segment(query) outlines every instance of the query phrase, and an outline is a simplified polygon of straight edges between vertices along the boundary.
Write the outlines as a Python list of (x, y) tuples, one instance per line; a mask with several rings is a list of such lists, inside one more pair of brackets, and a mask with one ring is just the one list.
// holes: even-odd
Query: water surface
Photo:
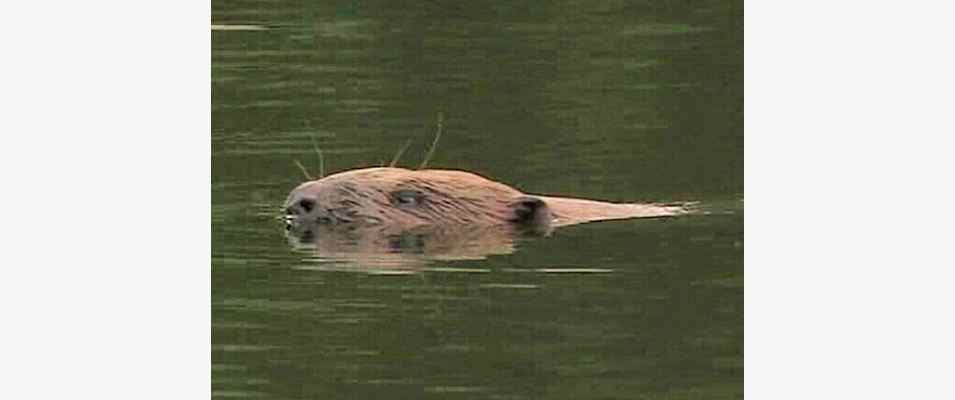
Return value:
[[(214, 0), (212, 68), (213, 396), (289, 399), (384, 398), (612, 399), (742, 398), (742, 222), (742, 2), (491, 2), (430, 2), (411, 5), (369, 1), (311, 2)], [(387, 163), (408, 140), (412, 141), (400, 164), (415, 167), (432, 141), (438, 115), (443, 115), (443, 135), (430, 166), (472, 170), (532, 193), (561, 194), (617, 201), (699, 201), (700, 213), (678, 218), (605, 222), (562, 228), (551, 238), (518, 240), (511, 252), (465, 260), (436, 260), (411, 268), (390, 268), (372, 262), (342, 263), (289, 244), (277, 215), (287, 192), (303, 180), (295, 159), (317, 174), (319, 166), (311, 140), (320, 144), (328, 171)]]

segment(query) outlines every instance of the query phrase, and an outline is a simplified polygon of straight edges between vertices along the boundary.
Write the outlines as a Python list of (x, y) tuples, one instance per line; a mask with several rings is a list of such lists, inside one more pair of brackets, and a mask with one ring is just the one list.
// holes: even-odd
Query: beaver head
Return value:
[(387, 226), (389, 230), (404, 231), (426, 227), (481, 227), (498, 226), (537, 233), (548, 233), (554, 218), (547, 204), (542, 198), (525, 194), (511, 187), (469, 172), (448, 170), (411, 170), (400, 168), (382, 167), (351, 170), (301, 184), (290, 193), (284, 205), (288, 229), (303, 224), (316, 224), (349, 227)]

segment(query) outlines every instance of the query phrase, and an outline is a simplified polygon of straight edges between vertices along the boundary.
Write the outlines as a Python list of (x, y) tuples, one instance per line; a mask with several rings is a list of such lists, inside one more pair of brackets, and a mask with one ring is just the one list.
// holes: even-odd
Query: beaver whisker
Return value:
[[(314, 135), (310, 135), (310, 139), (312, 143), (314, 149), (319, 158), (319, 163), (320, 171), (319, 179), (324, 178), (325, 174), (325, 170), (323, 153), (318, 146), (315, 140)], [(312, 180), (314, 179), (308, 171), (306, 167), (297, 159), (293, 159), (293, 161), (303, 173), (308, 180)]]
[(318, 146), (315, 140), (314, 135), (310, 135), (310, 139), (312, 143), (313, 147), (317, 154), (319, 158), (320, 170), (320, 174), (319, 178), (324, 178), (325, 174), (325, 169), (323, 153)]
[(431, 146), (425, 158), (419, 166), (418, 169), (422, 169), (425, 168), (433, 155), (436, 148), (442, 132), (443, 128), (443, 113), (438, 113), (437, 129), (436, 134)]
[(388, 165), (390, 167), (394, 167), (400, 159), (403, 154), (410, 145), (412, 141), (412, 139), (408, 139), (405, 143), (399, 150)]
[(292, 160), (300, 169), (308, 180), (313, 180), (314, 178), (308, 173), (307, 169), (303, 166), (301, 162), (300, 162), (296, 159)]

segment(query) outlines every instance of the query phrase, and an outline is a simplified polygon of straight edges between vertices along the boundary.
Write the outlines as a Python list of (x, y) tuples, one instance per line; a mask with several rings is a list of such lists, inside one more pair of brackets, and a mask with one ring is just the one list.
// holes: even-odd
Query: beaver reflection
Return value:
[(287, 238), (294, 248), (311, 251), (322, 260), (370, 267), (403, 267), (422, 266), (431, 261), (472, 260), (484, 259), (489, 256), (509, 254), (514, 251), (514, 240), (519, 237), (537, 234), (506, 230), (501, 227), (483, 227), (468, 229), (442, 229), (432, 226), (423, 226), (408, 230), (392, 229), (386, 226), (364, 226), (306, 222), (287, 225)]
[(290, 193), (284, 205), (287, 228), (294, 245), (313, 247), (322, 257), (367, 259), (389, 254), (404, 255), (396, 259), (472, 259), (513, 252), (514, 239), (521, 236), (546, 236), (556, 227), (600, 220), (678, 215), (685, 212), (682, 207), (651, 204), (617, 204), (590, 200), (525, 194), (516, 189), (469, 172), (446, 170), (411, 170), (400, 168), (383, 167), (351, 170), (301, 184)]

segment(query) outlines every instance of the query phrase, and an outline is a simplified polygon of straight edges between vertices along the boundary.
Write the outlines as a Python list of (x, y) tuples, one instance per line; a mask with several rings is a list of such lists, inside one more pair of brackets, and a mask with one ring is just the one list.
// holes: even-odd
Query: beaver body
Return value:
[(519, 236), (544, 236), (557, 227), (599, 220), (673, 216), (686, 212), (682, 207), (653, 204), (619, 204), (583, 199), (526, 194), (512, 187), (466, 171), (427, 169), (422, 170), (383, 167), (350, 170), (301, 184), (290, 193), (284, 204), (287, 236), (294, 247), (308, 249), (325, 259), (363, 268), (420, 266), (434, 260), (480, 259), (492, 255), (508, 254), (514, 250), (513, 240)]
[(619, 204), (590, 200), (527, 194), (509, 186), (466, 171), (429, 169), (411, 170), (400, 168), (382, 167), (351, 170), (301, 184), (290, 193), (284, 205), (287, 220), (290, 224), (313, 223), (364, 227), (379, 226), (399, 230), (408, 230), (431, 226), (447, 228), (454, 227), (480, 227), (497, 226), (537, 233), (545, 233), (556, 227), (592, 221), (629, 218), (673, 216), (683, 212), (681, 207), (652, 204)]

